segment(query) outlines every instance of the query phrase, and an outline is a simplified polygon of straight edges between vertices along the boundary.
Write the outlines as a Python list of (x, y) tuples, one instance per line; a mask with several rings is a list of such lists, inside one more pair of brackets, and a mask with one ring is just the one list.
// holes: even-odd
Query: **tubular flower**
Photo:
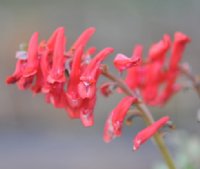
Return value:
[[(128, 86), (133, 90), (137, 87), (138, 87), (139, 84), (143, 83), (144, 75), (144, 69), (141, 64), (141, 66), (139, 66), (133, 67), (127, 70), (127, 74), (125, 78), (125, 81)], [(143, 51), (143, 47), (140, 45), (136, 45), (134, 49), (133, 47), (133, 54), (131, 55), (135, 56), (139, 56), (137, 57), (142, 58)]]
[(153, 100), (157, 97), (159, 88), (159, 83), (161, 80), (159, 79), (163, 76), (160, 76), (160, 73), (162, 68), (162, 64), (159, 62), (155, 62), (157, 63), (149, 64), (147, 67), (146, 80), (147, 78), (146, 82), (146, 85), (145, 85), (143, 90), (142, 91), (143, 96), (144, 100), (148, 103), (152, 101), (150, 100)]
[(65, 72), (65, 59), (64, 55), (65, 49), (66, 39), (64, 35), (64, 29), (60, 29), (57, 35), (55, 44), (55, 48), (53, 54), (53, 61), (52, 68), (47, 78), (47, 81), (50, 83), (54, 83), (56, 82), (61, 83), (66, 81)]
[(6, 82), (7, 84), (11, 84), (15, 83), (22, 77), (24, 69), (25, 69), (27, 62), (27, 60), (22, 60), (18, 59), (18, 61), (16, 63), (16, 67), (14, 72), (11, 76), (7, 77)]
[(190, 42), (190, 38), (186, 35), (180, 32), (176, 32), (174, 37), (174, 41), (171, 57), (169, 65), (169, 69), (172, 70), (176, 70), (178, 67), (179, 62), (181, 61), (182, 55), (184, 51), (185, 47), (188, 42)]
[(89, 127), (93, 125), (94, 123), (94, 114), (93, 116), (94, 109), (96, 102), (96, 94), (90, 99), (87, 98), (83, 100), (83, 103), (81, 107), (80, 108), (80, 118), (82, 122), (85, 127)]
[(122, 125), (126, 115), (128, 111), (132, 104), (136, 102), (137, 100), (138, 99), (128, 96), (126, 97), (124, 97), (119, 103), (112, 111), (109, 116), (106, 122), (104, 130), (104, 140), (105, 142), (109, 142), (116, 137), (119, 137), (121, 135), (122, 131)]
[(167, 34), (164, 35), (162, 40), (152, 45), (150, 48), (148, 56), (148, 61), (150, 61), (151, 62), (160, 60), (162, 62), (164, 61), (166, 54), (166, 53), (169, 49), (171, 45), (171, 43), (170, 36)]
[(133, 150), (138, 150), (141, 145), (143, 144), (149, 139), (161, 128), (171, 119), (167, 116), (166, 116), (162, 118), (157, 121), (150, 126), (149, 126), (141, 131), (137, 134), (133, 141)]
[(24, 90), (30, 87), (32, 87), (31, 86), (33, 82), (34, 76), (37, 74), (39, 66), (38, 48), (38, 32), (35, 32), (32, 36), (29, 42), (27, 54), (27, 62), (25, 67), (24, 68), (23, 73), (17, 84), (19, 88), (19, 89)]
[(105, 48), (96, 55), (87, 66), (81, 75), (80, 80), (80, 81), (78, 89), (79, 94), (83, 99), (86, 98), (92, 98), (94, 95), (96, 91), (96, 84), (98, 80), (99, 76), (101, 72), (100, 70), (101, 62), (103, 62), (107, 56), (113, 52), (113, 48)]
[(141, 45), (136, 45), (136, 46), (133, 51), (131, 58), (129, 58), (126, 56), (122, 54), (117, 54), (117, 55), (114, 60), (114, 62), (113, 62), (115, 67), (120, 71), (118, 72), (122, 72), (122, 71), (133, 67), (134, 69), (134, 66), (140, 65), (140, 64), (142, 60), (142, 50), (143, 50)]
[(53, 52), (53, 50), (54, 50), (57, 38), (57, 37), (59, 33), (64, 31), (64, 27), (60, 27), (56, 29), (53, 33), (48, 40), (46, 45), (48, 50), (51, 52)]
[(59, 108), (65, 108), (66, 104), (67, 104), (65, 98), (64, 88), (64, 84), (62, 83), (58, 83), (56, 84), (52, 84), (50, 88), (51, 88), (47, 94), (46, 92), (46, 100), (49, 104), (50, 103), (54, 105), (54, 107)]
[[(17, 81), (18, 88), (22, 90), (29, 88), (32, 84), (34, 76), (37, 73), (39, 60), (38, 57), (37, 51), (38, 45), (38, 34), (37, 32), (33, 34), (29, 42), (29, 45), (28, 52), (21, 53), (17, 52), (16, 56), (18, 59), (16, 66), (15, 72), (11, 76), (7, 78), (6, 82), (9, 84), (16, 83)], [(26, 55), (26, 57), (21, 57), (21, 54)]]
[(119, 53), (119, 55), (118, 53), (114, 60), (114, 64), (116, 68), (117, 68), (119, 72), (123, 72), (122, 71), (137, 65), (140, 63), (141, 59), (139, 56), (135, 56), (131, 58), (129, 58), (123, 54)]
[(38, 51), (38, 32), (35, 32), (32, 36), (29, 43), (28, 49), (28, 53), (27, 64), (25, 69), (23, 73), (23, 77), (29, 77), (35, 75), (37, 73), (39, 64)]
[(78, 112), (79, 110), (82, 102), (82, 98), (80, 98), (78, 91), (78, 85), (80, 81), (81, 67), (81, 60), (83, 53), (83, 48), (81, 45), (75, 52), (72, 65), (71, 71), (68, 84), (66, 93), (66, 97), (68, 104), (68, 109), (70, 109), (69, 111), (71, 112), (70, 115), (72, 118), (75, 117), (79, 117), (80, 112), (79, 114)]

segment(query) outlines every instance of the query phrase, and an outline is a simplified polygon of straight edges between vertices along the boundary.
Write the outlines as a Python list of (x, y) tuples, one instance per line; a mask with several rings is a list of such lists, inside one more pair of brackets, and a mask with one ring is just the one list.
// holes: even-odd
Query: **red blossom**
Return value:
[(152, 62), (154, 61), (158, 61), (158, 60), (162, 62), (164, 61), (166, 54), (166, 53), (169, 49), (171, 45), (171, 43), (170, 36), (167, 34), (164, 35), (162, 40), (152, 45), (150, 48), (148, 56), (148, 61)]
[(79, 110), (82, 102), (82, 98), (79, 96), (78, 89), (78, 85), (80, 81), (81, 69), (81, 60), (83, 53), (83, 48), (81, 45), (75, 52), (74, 56), (71, 70), (68, 84), (66, 93), (66, 100), (67, 98), (69, 108), (66, 109), (70, 109), (70, 115), (72, 118), (75, 117), (79, 116), (80, 113), (78, 113)]
[(114, 60), (114, 62), (113, 62), (115, 66), (119, 71), (119, 72), (123, 72), (122, 71), (133, 67), (134, 69), (134, 66), (140, 65), (140, 64), (142, 60), (142, 51), (143, 49), (141, 45), (136, 45), (134, 49), (133, 48), (133, 52), (131, 58), (129, 58), (123, 54), (118, 53)]
[(64, 55), (66, 42), (66, 39), (64, 35), (64, 29), (60, 29), (58, 33), (57, 34), (56, 39), (55, 46), (53, 54), (53, 61), (52, 68), (47, 78), (47, 81), (52, 84), (56, 82), (61, 83), (66, 81), (65, 72), (65, 59)]
[(55, 47), (57, 37), (59, 33), (64, 31), (64, 27), (60, 27), (56, 29), (53, 33), (48, 40), (46, 45), (47, 45), (48, 50), (52, 52)]
[(188, 42), (190, 42), (190, 38), (186, 35), (180, 32), (176, 32), (174, 36), (174, 40), (172, 52), (170, 61), (169, 68), (171, 70), (176, 70), (178, 67), (179, 62), (181, 61), (182, 55), (184, 51), (185, 47)]
[(16, 67), (14, 73), (10, 76), (7, 77), (6, 82), (7, 84), (11, 84), (15, 83), (22, 77), (24, 69), (27, 63), (27, 60), (21, 60), (19, 59), (16, 63)]
[(65, 108), (65, 107), (67, 103), (66, 102), (64, 90), (64, 83), (56, 83), (52, 84), (48, 93), (46, 93), (46, 100), (49, 104), (50, 103), (54, 105), (54, 107), (59, 108)]
[(93, 115), (95, 104), (96, 106), (96, 92), (95, 94), (92, 98), (88, 99), (89, 98), (84, 99), (83, 102), (82, 106), (80, 108), (80, 118), (84, 126), (87, 127), (93, 126), (94, 122), (94, 115)]
[[(127, 74), (125, 78), (125, 81), (128, 86), (132, 89), (134, 90), (139, 85), (143, 83), (143, 80), (145, 76), (145, 70), (143, 66), (142, 65), (140, 66), (133, 67), (127, 70)], [(139, 56), (137, 57), (142, 58), (143, 51), (143, 47), (140, 45), (136, 45), (134, 49), (133, 47), (133, 54), (131, 55), (135, 56)]]
[(150, 102), (156, 98), (158, 94), (159, 90), (159, 85), (161, 81), (162, 76), (160, 76), (162, 68), (162, 63), (157, 61), (158, 62), (152, 63), (151, 63), (147, 66), (146, 77), (146, 83), (142, 91), (143, 99), (144, 97), (145, 102), (149, 103)]
[(80, 78), (81, 81), (80, 81), (78, 89), (79, 93), (79, 94), (81, 97), (82, 98), (92, 98), (94, 95), (96, 91), (96, 84), (99, 76), (101, 72), (100, 69), (101, 64), (105, 59), (107, 56), (113, 52), (113, 48), (105, 48), (96, 55), (87, 66), (83, 72)]
[(150, 126), (149, 126), (138, 133), (135, 137), (133, 141), (133, 150), (138, 150), (141, 145), (143, 144), (149, 139), (161, 128), (171, 119), (167, 116), (164, 117), (155, 122)]
[(35, 32), (32, 36), (29, 42), (28, 48), (28, 52), (27, 55), (28, 53), (27, 63), (26, 67), (23, 73), (23, 77), (29, 77), (35, 75), (37, 73), (39, 64), (38, 51), (38, 32)]
[(125, 96), (112, 111), (107, 119), (104, 130), (104, 140), (105, 142), (109, 142), (116, 137), (119, 137), (121, 135), (122, 131), (122, 127), (124, 119), (128, 111), (132, 104), (136, 102), (137, 100), (138, 99), (129, 96)]
[(129, 58), (123, 54), (119, 53), (119, 55), (118, 53), (114, 60), (114, 64), (116, 68), (117, 68), (119, 72), (123, 72), (122, 71), (137, 65), (140, 63), (141, 59), (139, 56), (136, 56), (132, 58)]

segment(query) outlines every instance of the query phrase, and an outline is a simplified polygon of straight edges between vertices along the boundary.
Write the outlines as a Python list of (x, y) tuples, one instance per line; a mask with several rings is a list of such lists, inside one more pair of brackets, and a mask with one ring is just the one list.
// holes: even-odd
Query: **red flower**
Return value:
[(23, 73), (23, 77), (29, 77), (35, 75), (37, 73), (39, 64), (38, 51), (38, 32), (35, 32), (32, 36), (29, 42), (28, 50), (28, 54), (27, 63), (26, 67)]
[(79, 111), (82, 102), (82, 98), (79, 96), (78, 89), (78, 85), (80, 81), (81, 69), (81, 61), (83, 53), (83, 48), (81, 45), (75, 52), (72, 64), (72, 66), (69, 79), (68, 85), (67, 87), (66, 98), (68, 102), (68, 106), (70, 106), (66, 109), (68, 109), (72, 118), (79, 117)]
[[(38, 66), (39, 62), (37, 50), (38, 46), (38, 34), (36, 31), (32, 36), (29, 42), (28, 53), (27, 52), (28, 58), (20, 58), (18, 55), (18, 60), (16, 64), (16, 68), (15, 72), (11, 76), (7, 78), (6, 82), (9, 84), (16, 83), (16, 81), (19, 88), (19, 89), (23, 90), (29, 88), (32, 84), (34, 76), (37, 72), (38, 70)], [(19, 54), (18, 52), (17, 55)]]
[(137, 134), (133, 141), (133, 150), (135, 150), (139, 149), (139, 147), (143, 144), (149, 139), (161, 128), (171, 119), (167, 116), (166, 116), (162, 118), (157, 121), (150, 126), (149, 126), (141, 131)]
[(105, 142), (109, 142), (116, 137), (119, 137), (121, 135), (122, 125), (125, 117), (129, 109), (133, 103), (137, 101), (137, 99), (129, 96), (127, 96), (123, 98), (119, 103), (112, 111), (109, 116), (106, 122), (104, 130), (104, 140)]
[(133, 54), (133, 57), (129, 58), (123, 54), (119, 53), (119, 55), (118, 53), (114, 60), (114, 63), (115, 67), (120, 71), (118, 72), (122, 72), (122, 71), (137, 65), (141, 62), (141, 60), (140, 56), (134, 56)]
[(188, 42), (190, 42), (190, 38), (186, 35), (180, 32), (176, 32), (174, 38), (174, 42), (171, 56), (169, 68), (170, 70), (174, 70), (178, 68), (178, 65), (181, 60), (183, 52), (184, 52), (185, 47)]
[(163, 66), (161, 62), (157, 61), (154, 61), (154, 63), (149, 63), (151, 64), (147, 65), (146, 78), (146, 83), (143, 89), (142, 90), (142, 94), (144, 99), (146, 103), (149, 103), (157, 97), (159, 90), (159, 86), (161, 81), (162, 81), (161, 77), (162, 78), (161, 74), (162, 66)]
[(24, 69), (27, 63), (27, 60), (21, 60), (19, 59), (16, 63), (16, 67), (14, 72), (11, 76), (7, 77), (6, 82), (7, 84), (11, 84), (15, 83), (22, 77)]
[(164, 61), (166, 53), (170, 47), (171, 45), (171, 43), (169, 35), (165, 34), (163, 37), (163, 39), (157, 43), (153, 44), (150, 48), (148, 56), (148, 61), (153, 62), (151, 61), (156, 61), (160, 60), (162, 62)]
[(50, 103), (54, 105), (54, 107), (59, 108), (65, 108), (66, 104), (67, 104), (66, 101), (64, 89), (64, 83), (53, 83), (55, 84), (51, 84), (50, 89), (48, 92), (47, 94), (46, 92), (46, 99), (47, 103)]
[(60, 27), (56, 29), (48, 40), (46, 46), (47, 44), (48, 50), (52, 52), (55, 47), (57, 37), (59, 33), (64, 31), (64, 27)]
[(100, 71), (101, 62), (110, 54), (113, 52), (113, 48), (105, 48), (96, 55), (87, 66), (83, 72), (80, 78), (80, 81), (78, 89), (79, 93), (79, 94), (81, 97), (82, 98), (92, 98), (94, 95), (96, 91), (96, 83), (101, 72)]
[[(125, 80), (126, 84), (132, 89), (134, 90), (137, 87), (141, 84), (143, 84), (145, 75), (145, 71), (146, 72), (143, 66), (141, 65), (139, 66), (133, 67), (127, 70), (127, 74)], [(140, 45), (136, 45), (134, 49), (133, 50), (133, 56), (139, 56), (137, 57), (142, 58), (143, 50), (142, 46)]]
[(64, 54), (65, 50), (66, 40), (64, 33), (64, 29), (59, 29), (59, 33), (58, 31), (56, 38), (55, 46), (53, 54), (53, 61), (52, 68), (47, 78), (47, 81), (52, 84), (56, 82), (61, 83), (65, 82), (66, 81), (65, 72), (65, 59)]
[(94, 123), (94, 114), (93, 116), (94, 109), (96, 102), (96, 92), (95, 94), (92, 98), (88, 99), (89, 98), (84, 99), (82, 104), (80, 108), (80, 118), (82, 122), (85, 127), (89, 127), (93, 125)]

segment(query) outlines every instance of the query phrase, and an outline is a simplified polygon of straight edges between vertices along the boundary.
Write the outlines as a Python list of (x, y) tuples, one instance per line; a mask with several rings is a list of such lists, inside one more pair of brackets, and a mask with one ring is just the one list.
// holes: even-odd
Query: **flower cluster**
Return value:
[[(47, 102), (52, 104), (57, 108), (64, 108), (71, 118), (76, 118), (80, 119), (85, 127), (93, 126), (94, 122), (94, 118), (93, 113), (96, 102), (97, 88), (97, 83), (99, 78), (103, 71), (102, 62), (113, 52), (113, 48), (107, 47), (100, 51), (93, 57), (96, 52), (96, 47), (90, 47), (86, 49), (88, 42), (94, 33), (96, 28), (91, 27), (85, 30), (68, 50), (66, 50), (67, 37), (66, 39), (64, 28), (60, 27), (54, 31), (52, 35), (47, 41), (43, 40), (39, 43), (37, 31), (33, 34), (29, 42), (27, 50), (22, 49), (16, 53), (17, 62), (15, 72), (6, 79), (7, 84), (12, 84), (16, 83), (20, 90), (30, 89), (34, 94), (39, 93), (44, 93)], [(189, 42), (189, 37), (179, 32), (175, 34), (174, 42), (171, 42), (169, 35), (164, 35), (162, 40), (151, 47), (146, 59), (142, 58), (143, 49), (141, 45), (137, 45), (133, 51), (132, 57), (128, 57), (121, 53), (117, 54), (114, 60), (114, 64), (120, 73), (127, 71), (126, 76), (124, 80), (125, 84), (134, 92), (139, 90), (145, 103), (152, 105), (162, 105), (176, 92), (180, 90), (181, 86), (176, 84), (176, 80), (180, 72), (179, 67), (179, 63), (186, 44)], [(107, 119), (104, 130), (104, 141), (109, 142), (116, 137), (121, 136), (123, 123), (126, 116), (132, 105), (137, 104), (140, 98), (134, 95), (124, 97), (114, 109), (112, 110)], [(134, 140), (134, 150), (138, 149), (140, 145), (144, 143), (169, 121), (169, 117), (167, 116), (162, 118), (138, 133)], [(123, 92), (122, 88), (118, 88), (114, 82), (107, 82), (101, 86), (101, 91), (105, 96), (109, 96), (116, 88), (118, 92)], [(166, 53), (172, 48), (169, 60), (166, 59)]]
[(33, 93), (41, 93), (45, 94), (46, 100), (47, 102), (53, 104), (57, 108), (64, 108), (68, 113), (71, 118), (80, 118), (84, 126), (92, 126), (94, 122), (93, 113), (96, 100), (96, 87), (97, 81), (101, 73), (101, 63), (113, 52), (113, 48), (106, 48), (98, 52), (94, 58), (90, 58), (96, 51), (96, 47), (91, 47), (85, 50), (87, 44), (91, 37), (95, 31), (93, 27), (86, 29), (74, 43), (70, 49), (66, 51), (66, 41), (67, 41), (63, 27), (59, 27), (47, 41), (42, 41), (38, 44), (38, 33), (36, 32), (33, 34), (29, 42), (27, 51), (18, 51), (16, 55), (17, 59), (16, 68), (13, 74), (7, 78), (6, 83), (11, 84), (16, 83), (19, 89), (23, 90), (27, 89), (31, 89)]
[[(143, 49), (142, 45), (136, 45), (130, 58), (125, 55), (121, 53), (117, 54), (113, 62), (117, 70), (121, 73), (126, 70), (125, 80), (126, 85), (133, 91), (133, 94), (139, 91), (140, 94), (145, 103), (152, 106), (161, 106), (165, 104), (173, 95), (181, 89), (181, 85), (176, 83), (176, 79), (177, 79), (180, 73), (180, 69), (179, 64), (181, 60), (184, 49), (186, 45), (190, 40), (188, 36), (180, 32), (176, 32), (174, 36), (174, 40), (172, 43), (168, 34), (164, 35), (162, 40), (152, 45), (149, 50), (148, 55), (145, 59), (142, 57), (143, 53)], [(126, 115), (132, 104), (137, 103), (137, 98), (127, 96), (121, 100), (117, 106), (110, 114), (106, 122), (104, 133), (104, 140), (109, 143), (112, 139), (121, 135), (122, 125)], [(169, 117), (163, 117), (152, 125), (139, 132), (135, 138), (133, 142), (133, 149), (136, 150), (153, 135), (169, 121)], [(120, 93), (124, 92), (120, 88), (116, 88), (115, 83), (107, 82), (101, 86), (101, 93), (106, 97), (110, 95), (116, 89)], [(171, 48), (171, 53), (169, 59), (168, 57), (168, 61), (166, 57)]]
[[(141, 94), (146, 104), (153, 106), (161, 106), (165, 104), (173, 95), (181, 89), (181, 85), (177, 84), (176, 81), (177, 78), (180, 73), (180, 69), (179, 64), (181, 60), (184, 49), (186, 45), (190, 40), (186, 35), (180, 32), (176, 32), (174, 36), (174, 40), (172, 43), (168, 34), (164, 35), (162, 40), (152, 45), (149, 50), (147, 58), (142, 58), (143, 52), (143, 47), (140, 45), (136, 45), (133, 51), (131, 58), (128, 57), (123, 54), (119, 54), (115, 57), (114, 62), (115, 67), (121, 72), (126, 71), (127, 73), (125, 77), (125, 82), (133, 91), (138, 90)], [(102, 93), (107, 96), (108, 94), (105, 89), (105, 84), (102, 88)], [(169, 58), (167, 58), (167, 54), (171, 48), (171, 52)], [(107, 84), (107, 89), (109, 86)]]

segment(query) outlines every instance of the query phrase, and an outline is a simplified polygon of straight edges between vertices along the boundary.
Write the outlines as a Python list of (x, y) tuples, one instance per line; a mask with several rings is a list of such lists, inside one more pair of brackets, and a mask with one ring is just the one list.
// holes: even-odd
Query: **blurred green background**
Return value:
[[(15, 52), (18, 48), (19, 43), (28, 41), (31, 35), (35, 31), (40, 32), (40, 39), (47, 39), (54, 30), (59, 26), (63, 26), (67, 29), (68, 47), (84, 29), (90, 26), (96, 27), (97, 31), (90, 44), (97, 46), (100, 49), (109, 46), (115, 47), (115, 54), (111, 56), (106, 63), (112, 66), (112, 61), (116, 53), (120, 52), (128, 55), (132, 52), (132, 48), (135, 44), (140, 43), (144, 45), (146, 54), (150, 45), (154, 42), (159, 41), (164, 33), (168, 33), (172, 35), (177, 31), (181, 31), (191, 37), (192, 41), (189, 45), (184, 55), (184, 60), (190, 63), (194, 73), (200, 73), (200, 9), (200, 0), (139, 0), (59, 0), (55, 1), (51, 0), (0, 0), (0, 49), (1, 53), (0, 62), (0, 159), (0, 168), (5, 169), (36, 169), (34, 168), (52, 169), (56, 168), (61, 169), (67, 168), (82, 169), (96, 169), (100, 168), (109, 169), (113, 168), (118, 169), (141, 169), (152, 168), (155, 163), (163, 160), (157, 150), (151, 142), (146, 143), (138, 152), (132, 152), (132, 141), (133, 137), (144, 125), (141, 120), (135, 121), (134, 125), (130, 127), (124, 127), (123, 136), (107, 145), (103, 142), (102, 137), (104, 122), (108, 114), (121, 98), (117, 94), (109, 98), (105, 98), (99, 97), (95, 111), (95, 126), (91, 128), (83, 128), (79, 121), (70, 120), (63, 110), (56, 109), (52, 106), (46, 104), (42, 95), (33, 96), (30, 92), (19, 91), (15, 85), (11, 86), (6, 86), (4, 82), (6, 77), (13, 72), (15, 65)], [(196, 121), (196, 113), (200, 106), (200, 101), (196, 94), (192, 90), (176, 95), (164, 108), (160, 109), (156, 108), (152, 109), (156, 118), (168, 114), (171, 116), (178, 129), (182, 129), (196, 136), (200, 135), (200, 125)], [(171, 145), (172, 152), (175, 156), (176, 152)], [(112, 67), (111, 69), (117, 73)]]

